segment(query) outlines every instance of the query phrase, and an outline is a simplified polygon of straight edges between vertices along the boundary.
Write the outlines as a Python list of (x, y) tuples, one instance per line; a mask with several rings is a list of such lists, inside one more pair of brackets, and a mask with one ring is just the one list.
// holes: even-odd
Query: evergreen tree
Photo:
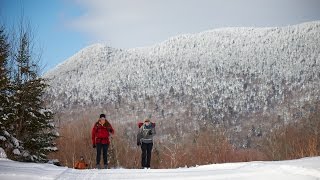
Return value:
[(13, 97), (14, 105), (13, 103), (14, 117), (13, 121), (14, 131), (12, 134), (18, 140), (19, 144), (14, 151), (15, 159), (23, 161), (30, 161), (41, 162), (47, 160), (46, 156), (48, 153), (57, 149), (54, 144), (53, 141), (57, 136), (53, 122), (53, 114), (51, 110), (45, 108), (44, 105), (43, 95), (47, 86), (44, 79), (40, 78), (38, 71), (39, 67), (33, 56), (30, 31), (22, 29), (21, 27), (19, 36), (17, 49), (14, 55), (14, 59), (15, 65), (13, 81)]
[(53, 121), (53, 113), (50, 109), (46, 109), (44, 105), (43, 95), (47, 86), (46, 81), (39, 76), (39, 67), (38, 62), (34, 56), (33, 47), (31, 41), (31, 31), (23, 27), (22, 22), (18, 34), (12, 34), (12, 37), (18, 37), (17, 42), (9, 45), (4, 26), (0, 27), (0, 139), (1, 155), (4, 151), (6, 156), (0, 155), (3, 157), (7, 157), (14, 160), (27, 161), (42, 162), (47, 160), (47, 153), (57, 150), (53, 141), (57, 138), (58, 134), (56, 133)]
[[(10, 46), (9, 46), (4, 26), (1, 26), (0, 29), (0, 147), (2, 148), (2, 152), (5, 152), (12, 143), (10, 143), (11, 138), (9, 132), (8, 134), (9, 125), (11, 124), (9, 116), (12, 115), (11, 109), (10, 106), (10, 85), (8, 68), (7, 63), (8, 63), (9, 51)], [(7, 155), (2, 154), (1, 157), (6, 157)]]

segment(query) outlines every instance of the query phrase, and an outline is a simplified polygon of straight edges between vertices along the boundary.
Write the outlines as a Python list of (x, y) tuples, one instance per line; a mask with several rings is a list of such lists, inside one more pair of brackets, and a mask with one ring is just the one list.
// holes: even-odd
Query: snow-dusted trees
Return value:
[(0, 149), (1, 153), (1, 157), (6, 157), (6, 156), (3, 149), (1, 149), (9, 140), (10, 142), (10, 137), (8, 137), (7, 128), (10, 123), (9, 116), (11, 112), (10, 105), (9, 96), (10, 90), (9, 73), (7, 67), (8, 60), (9, 54), (9, 46), (7, 36), (5, 33), (5, 29), (3, 25), (0, 28), (0, 128), (0, 143), (1, 147)]
[(35, 56), (32, 41), (31, 30), (25, 26), (21, 25), (18, 33), (13, 34), (14, 39), (10, 51), (10, 67), (3, 65), (4, 71), (9, 72), (10, 70), (10, 76), (6, 76), (8, 80), (7, 85), (3, 84), (6, 89), (0, 94), (7, 97), (0, 103), (4, 103), (8, 102), (8, 106), (4, 106), (11, 111), (5, 111), (5, 108), (2, 108), (1, 125), (1, 145), (9, 158), (24, 161), (33, 161), (38, 162), (45, 161), (47, 153), (57, 149), (54, 144), (53, 141), (57, 136), (53, 122), (53, 114), (51, 110), (45, 108), (42, 96), (47, 85), (44, 79), (40, 78), (39, 71), (39, 62)]

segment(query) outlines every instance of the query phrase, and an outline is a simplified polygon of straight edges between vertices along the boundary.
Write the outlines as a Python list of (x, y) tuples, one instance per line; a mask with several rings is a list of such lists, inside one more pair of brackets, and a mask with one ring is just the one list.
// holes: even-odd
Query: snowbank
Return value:
[(198, 180), (213, 179), (235, 179), (240, 180), (257, 179), (262, 180), (266, 179), (279, 180), (287, 179), (294, 180), (315, 180), (320, 178), (320, 157), (314, 157), (312, 158), (305, 158), (296, 160), (272, 162), (270, 161), (261, 162), (263, 161), (237, 163), (215, 164), (190, 168), (168, 169), (113, 169), (101, 170), (95, 169), (81, 170), (77, 170), (64, 167), (59, 167), (49, 164), (23, 163), (13, 161), (5, 159), (0, 159), (0, 179), (15, 179), (62, 179), (66, 180), (83, 179), (92, 179), (96, 180), (101, 179), (134, 179), (138, 180), (145, 179), (185, 180), (192, 179)]

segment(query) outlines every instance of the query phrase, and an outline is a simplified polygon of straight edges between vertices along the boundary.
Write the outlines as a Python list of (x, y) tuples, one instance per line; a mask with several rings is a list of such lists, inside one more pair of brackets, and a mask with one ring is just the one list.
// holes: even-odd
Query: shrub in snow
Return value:
[(3, 150), (0, 146), (0, 158), (7, 158), (7, 156), (4, 150), (4, 148)]
[(14, 149), (13, 152), (13, 154), (18, 155), (20, 155), (21, 154), (19, 150), (20, 149)]

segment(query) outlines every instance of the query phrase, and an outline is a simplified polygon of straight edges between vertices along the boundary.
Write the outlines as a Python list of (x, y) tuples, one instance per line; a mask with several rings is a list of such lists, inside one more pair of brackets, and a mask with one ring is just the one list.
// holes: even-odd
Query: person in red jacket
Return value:
[(99, 120), (95, 123), (92, 129), (92, 140), (93, 148), (96, 148), (97, 152), (96, 161), (96, 168), (100, 169), (100, 162), (101, 154), (101, 150), (103, 151), (103, 155), (104, 167), (106, 170), (108, 167), (108, 162), (107, 153), (110, 142), (109, 138), (110, 136), (110, 134), (114, 134), (114, 130), (109, 122), (106, 118), (105, 114), (100, 114)]

